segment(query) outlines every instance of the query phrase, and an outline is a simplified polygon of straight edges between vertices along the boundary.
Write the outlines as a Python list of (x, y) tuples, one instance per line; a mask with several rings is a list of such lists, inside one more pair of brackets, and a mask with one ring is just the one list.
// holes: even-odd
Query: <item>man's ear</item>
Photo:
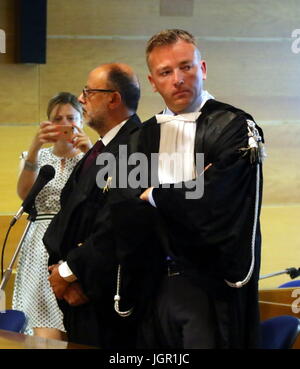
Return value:
[(201, 69), (203, 77), (203, 80), (206, 80), (207, 74), (207, 68), (205, 60), (202, 60), (200, 61), (201, 65)]
[(150, 83), (152, 86), (154, 92), (157, 92), (157, 89), (155, 83), (151, 74), (149, 74), (148, 77), (148, 79)]
[(122, 101), (121, 94), (117, 91), (110, 93), (110, 99), (109, 104), (110, 108), (114, 109), (118, 107), (121, 103)]

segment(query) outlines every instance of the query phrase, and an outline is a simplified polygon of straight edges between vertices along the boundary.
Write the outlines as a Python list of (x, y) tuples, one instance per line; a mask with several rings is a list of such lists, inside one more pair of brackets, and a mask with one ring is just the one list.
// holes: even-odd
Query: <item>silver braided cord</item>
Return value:
[(118, 265), (117, 284), (117, 288), (116, 293), (114, 297), (114, 308), (117, 313), (122, 317), (127, 317), (131, 315), (133, 310), (133, 308), (130, 309), (126, 311), (120, 311), (119, 306), (119, 302), (121, 299), (120, 293), (121, 277), (121, 267), (122, 266)]
[(256, 191), (255, 198), (254, 219), (252, 232), (251, 249), (251, 262), (249, 270), (245, 278), (241, 281), (235, 282), (231, 282), (225, 279), (225, 282), (231, 287), (235, 288), (239, 288), (243, 286), (248, 283), (252, 275), (254, 269), (255, 261), (255, 240), (257, 228), (259, 208), (260, 188), (260, 165), (267, 155), (266, 154), (264, 146), (261, 137), (254, 121), (247, 119), (248, 139), (248, 147), (240, 149), (244, 157), (249, 151), (250, 161), (251, 165), (256, 162)]
[(243, 286), (247, 283), (248, 283), (252, 275), (255, 263), (255, 241), (257, 226), (259, 207), (259, 196), (260, 190), (259, 192), (260, 184), (260, 166), (261, 165), (257, 164), (256, 177), (256, 192), (255, 203), (254, 220), (252, 233), (251, 250), (251, 256), (252, 258), (250, 267), (247, 276), (241, 281), (236, 282), (232, 282), (225, 280), (226, 283), (231, 287), (235, 288), (239, 288)]

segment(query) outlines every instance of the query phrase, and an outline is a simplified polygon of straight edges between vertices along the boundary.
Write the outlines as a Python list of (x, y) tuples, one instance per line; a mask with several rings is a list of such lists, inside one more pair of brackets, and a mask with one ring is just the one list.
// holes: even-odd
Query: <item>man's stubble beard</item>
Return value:
[(98, 129), (102, 127), (104, 123), (103, 120), (98, 118), (99, 119), (91, 118), (90, 118), (86, 123), (89, 127), (95, 130), (96, 129)]

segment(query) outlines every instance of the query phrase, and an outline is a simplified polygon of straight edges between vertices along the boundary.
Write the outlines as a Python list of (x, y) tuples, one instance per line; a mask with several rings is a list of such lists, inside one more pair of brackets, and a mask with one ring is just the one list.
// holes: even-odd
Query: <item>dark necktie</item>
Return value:
[(93, 147), (84, 161), (81, 173), (83, 173), (88, 170), (94, 161), (95, 161), (98, 154), (102, 152), (105, 147), (105, 146), (102, 141), (103, 140), (98, 140)]

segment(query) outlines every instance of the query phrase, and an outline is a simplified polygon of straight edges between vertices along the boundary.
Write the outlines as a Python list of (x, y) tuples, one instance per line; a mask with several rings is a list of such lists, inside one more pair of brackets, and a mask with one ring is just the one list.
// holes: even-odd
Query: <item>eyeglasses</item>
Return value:
[(90, 93), (99, 92), (111, 92), (111, 93), (116, 91), (117, 90), (107, 89), (92, 89), (84, 88), (82, 91), (83, 97), (86, 99), (89, 95)]

